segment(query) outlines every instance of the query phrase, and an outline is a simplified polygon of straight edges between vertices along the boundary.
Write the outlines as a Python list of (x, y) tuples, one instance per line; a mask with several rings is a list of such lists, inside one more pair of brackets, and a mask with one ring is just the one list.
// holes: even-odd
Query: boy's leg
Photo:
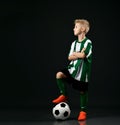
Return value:
[(60, 91), (60, 96), (52, 101), (54, 103), (56, 103), (65, 102), (67, 99), (65, 88), (64, 79), (57, 79), (57, 84)]
[(88, 92), (87, 91), (85, 92), (81, 92), (80, 97), (80, 105), (81, 109), (80, 113), (78, 117), (78, 120), (85, 120), (86, 118), (87, 112), (86, 114), (87, 109), (88, 97)]
[(58, 72), (56, 76), (56, 79), (58, 87), (60, 91), (60, 96), (56, 99), (55, 99), (51, 102), (55, 103), (59, 103), (65, 101), (66, 101), (67, 97), (66, 96), (65, 84), (65, 80), (64, 82), (66, 76), (61, 72)]
[(62, 95), (66, 95), (65, 88), (64, 79), (60, 78), (61, 79), (56, 79), (58, 88), (59, 88), (61, 96)]
[(86, 91), (87, 92), (82, 92), (80, 95), (80, 100), (81, 104), (80, 102), (81, 106), (81, 111), (82, 111), (86, 112), (87, 108), (88, 98), (88, 92)]

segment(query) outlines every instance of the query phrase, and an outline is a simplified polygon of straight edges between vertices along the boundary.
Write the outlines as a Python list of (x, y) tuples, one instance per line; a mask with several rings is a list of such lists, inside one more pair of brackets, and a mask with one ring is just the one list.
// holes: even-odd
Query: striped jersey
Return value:
[(69, 57), (73, 52), (81, 52), (81, 51), (84, 47), (85, 51), (84, 49), (85, 56), (86, 55), (84, 59), (78, 58), (78, 59), (73, 61), (73, 60), (69, 63), (68, 68), (69, 73), (70, 73), (73, 78), (79, 81), (88, 82), (89, 82), (90, 78), (91, 67), (92, 59), (92, 43), (90, 39), (89, 41), (89, 39), (85, 37), (83, 40), (84, 41), (78, 42), (80, 41), (76, 40), (71, 44), (71, 48), (69, 53)]

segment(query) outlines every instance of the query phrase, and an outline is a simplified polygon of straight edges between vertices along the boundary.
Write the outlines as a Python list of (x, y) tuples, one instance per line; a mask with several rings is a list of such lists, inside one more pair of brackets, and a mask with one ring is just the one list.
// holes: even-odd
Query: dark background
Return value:
[[(55, 78), (56, 72), (60, 69), (64, 67), (68, 64), (67, 57), (71, 44), (76, 38), (73, 34), (74, 20), (78, 18), (83, 18), (88, 19), (91, 25), (91, 28), (87, 36), (93, 43), (93, 57), (92, 74), (91, 81), (89, 87), (89, 106), (107, 106), (120, 106), (120, 101), (119, 97), (120, 93), (120, 81), (119, 77), (120, 71), (119, 63), (120, 65), (119, 56), (120, 45), (119, 36), (120, 25), (119, 12), (119, 4), (114, 1), (98, 1), (82, 0), (70, 2), (71, 1), (58, 1), (54, 2), (50, 1), (24, 1), (19, 0), (15, 1), (9, 1), (0, 2), (0, 59), (0, 108), (17, 107), (21, 107), (28, 108), (26, 107), (48, 108), (52, 105), (51, 100), (57, 97), (59, 93), (56, 83)], [(79, 107), (79, 93), (68, 86), (68, 92), (70, 97), (70, 101), (71, 105)]]

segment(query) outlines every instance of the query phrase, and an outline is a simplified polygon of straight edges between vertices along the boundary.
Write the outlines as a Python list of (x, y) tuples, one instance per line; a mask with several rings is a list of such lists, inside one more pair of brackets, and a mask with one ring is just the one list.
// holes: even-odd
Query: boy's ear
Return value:
[(85, 27), (81, 27), (81, 31), (84, 32), (85, 31)]

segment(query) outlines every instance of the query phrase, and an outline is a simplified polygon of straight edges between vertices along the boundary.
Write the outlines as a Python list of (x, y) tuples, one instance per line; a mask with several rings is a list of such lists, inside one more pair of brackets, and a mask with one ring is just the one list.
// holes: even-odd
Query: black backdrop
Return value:
[[(71, 44), (76, 38), (73, 34), (73, 29), (74, 25), (73, 23), (76, 18), (83, 18), (88, 19), (91, 25), (90, 32), (86, 35), (93, 41), (93, 56), (92, 75), (90, 84), (89, 89), (89, 104), (92, 106), (119, 106), (120, 102), (119, 98), (120, 82), (119, 76), (120, 72), (119, 63), (120, 65), (119, 56), (120, 43), (119, 38), (119, 21), (119, 8), (118, 3), (109, 1), (91, 1), (87, 0), (81, 1), (81, 0), (72, 2), (68, 1), (64, 2), (56, 1), (57, 2), (47, 1), (23, 1), (20, 0), (16, 1), (5, 1), (0, 3), (0, 46), (1, 55), (0, 64), (1, 79), (0, 77), (0, 107), (27, 107), (32, 106), (43, 107), (47, 107), (51, 104), (51, 100), (59, 95), (58, 90), (56, 85), (55, 76), (56, 72), (68, 64), (67, 57)], [(74, 105), (78, 105), (79, 93), (68, 87), (68, 91), (70, 96), (71, 103)]]

